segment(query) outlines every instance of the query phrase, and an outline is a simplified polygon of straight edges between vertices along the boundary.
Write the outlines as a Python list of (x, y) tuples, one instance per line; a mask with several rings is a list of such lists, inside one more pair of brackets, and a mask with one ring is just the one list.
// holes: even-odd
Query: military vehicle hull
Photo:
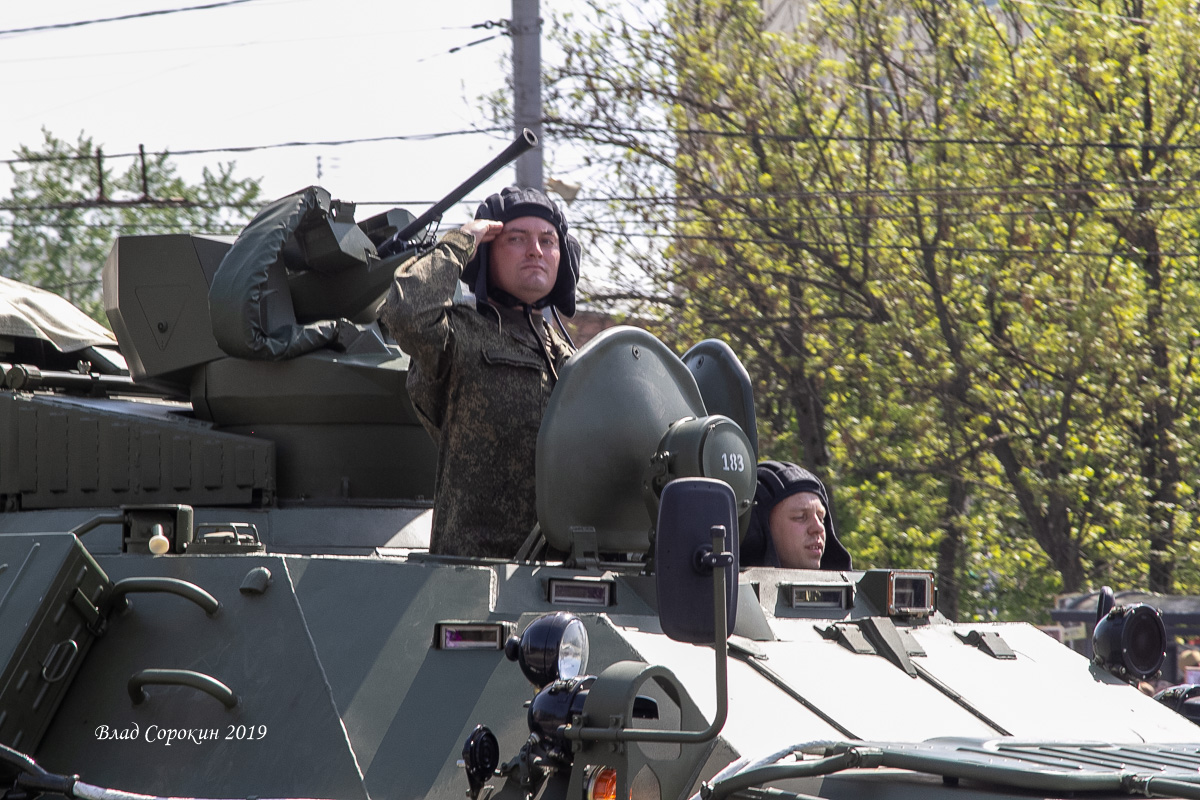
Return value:
[[(439, 648), (439, 625), (488, 626), (519, 632), (540, 614), (569, 609), (584, 621), (591, 643), (590, 673), (627, 661), (668, 668), (686, 693), (678, 698), (654, 686), (637, 690), (657, 698), (659, 719), (646, 724), (679, 731), (692, 708), (708, 721), (715, 712), (713, 647), (672, 641), (661, 633), (653, 582), (643, 575), (539, 565), (440, 559), (416, 552), (364, 556), (243, 554), (149, 556), (99, 552), (94, 559), (111, 579), (169, 576), (201, 587), (221, 604), (214, 615), (180, 595), (138, 594), (93, 643), (33, 755), (43, 768), (97, 785), (150, 795), (201, 797), (459, 798), (468, 788), (459, 760), (463, 743), (478, 723), (493, 729), (505, 759), (515, 756), (531, 735), (524, 705), (536, 691), (501, 649)], [(867, 636), (885, 617), (864, 601), (836, 613), (792, 608), (780, 600), (800, 587), (853, 588), (860, 575), (753, 569), (742, 574), (738, 630), (731, 639), (728, 719), (714, 741), (698, 744), (629, 744), (652, 771), (670, 768), (669, 797), (691, 795), (730, 763), (796, 748), (811, 753), (862, 751), (865, 766), (779, 783), (805, 795), (917, 797), (944, 776), (963, 780), (974, 795), (1063, 797), (1084, 787), (1120, 795), (1136, 775), (1195, 779), (1200, 757), (1196, 726), (1024, 623), (957, 625), (936, 618), (894, 626), (913, 674)], [(218, 696), (191, 686), (145, 684), (139, 701), (131, 698), (130, 681), (145, 670), (189, 670), (225, 684), (237, 700), (230, 708)], [(547, 599), (550, 581), (610, 586), (612, 602), (601, 611)], [(70, 534), (5, 534), (5, 547), (42, 545)], [(988, 634), (1001, 657), (963, 639)], [(543, 788), (551, 797), (567, 793), (560, 776)], [(523, 793), (496, 777), (495, 790), (517, 796)], [(255, 589), (251, 577), (264, 569), (270, 578)]]
[(392, 269), (430, 242), (411, 238), (419, 221), (400, 209), (355, 224), (351, 207), (312, 187), (268, 206), (236, 241), (200, 236), (122, 237), (105, 267), (105, 297), (128, 369), (103, 331), (0, 336), (0, 508), (0, 785), (11, 800), (44, 794), (104, 800), (150, 797), (238, 798), (543, 798), (826, 797), (830, 798), (1200, 796), (1200, 728), (1133, 688), (1154, 629), (1124, 625), (1119, 650), (1141, 649), (1132, 662), (1094, 663), (1026, 624), (952, 623), (937, 613), (931, 572), (737, 569), (737, 539), (751, 506), (756, 439), (745, 371), (719, 342), (679, 358), (646, 332), (623, 327), (604, 332), (566, 362), (538, 438), (539, 531), (512, 561), (441, 556), (428, 553), (434, 450), (404, 391), (408, 360), (373, 321)]

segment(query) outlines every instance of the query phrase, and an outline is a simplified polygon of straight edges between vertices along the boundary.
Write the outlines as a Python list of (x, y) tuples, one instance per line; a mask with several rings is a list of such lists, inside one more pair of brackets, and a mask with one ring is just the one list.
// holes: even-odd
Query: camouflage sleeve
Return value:
[(455, 284), (460, 278), (463, 267), (475, 252), (475, 237), (458, 229), (444, 235), (430, 252), (406, 261), (397, 268), (380, 317), (403, 351), (423, 365), (428, 374), (441, 373), (439, 365), (453, 335), (447, 310), (452, 306)]

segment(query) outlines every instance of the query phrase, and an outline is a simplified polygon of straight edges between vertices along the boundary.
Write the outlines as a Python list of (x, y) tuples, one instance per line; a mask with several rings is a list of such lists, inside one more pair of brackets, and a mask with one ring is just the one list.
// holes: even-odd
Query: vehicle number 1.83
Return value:
[(743, 455), (740, 453), (722, 453), (722, 462), (724, 471), (741, 472), (745, 472), (745, 464)]

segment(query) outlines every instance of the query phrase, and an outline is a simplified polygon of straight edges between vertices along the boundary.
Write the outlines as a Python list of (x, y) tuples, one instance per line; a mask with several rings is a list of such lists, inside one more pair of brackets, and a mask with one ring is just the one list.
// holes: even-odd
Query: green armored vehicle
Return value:
[[(738, 567), (738, 543), (752, 504), (756, 455), (752, 404), (744, 371), (721, 343), (704, 342), (680, 358), (643, 330), (614, 328), (589, 341), (563, 368), (538, 438), (538, 529), (513, 561), (430, 555), (427, 550), (435, 452), (405, 395), (406, 359), (374, 322), (393, 269), (427, 243), (423, 229), (457, 197), (417, 219), (399, 209), (356, 223), (352, 207), (315, 186), (270, 204), (235, 241), (200, 235), (121, 237), (104, 268), (104, 296), (120, 353), (101, 331), (73, 326), (61, 307), (39, 311), (36, 291), (15, 304), (27, 318), (1, 330), (0, 458), (0, 782), (5, 797), (382, 798), (745, 798), (1200, 797), (1200, 729), (1130, 685), (1160, 669), (1162, 622), (1147, 606), (1102, 608), (1094, 662), (1025, 624), (952, 624), (936, 612), (934, 576), (925, 571), (817, 571)], [(396, 237), (409, 245), (381, 256), (380, 243)]]

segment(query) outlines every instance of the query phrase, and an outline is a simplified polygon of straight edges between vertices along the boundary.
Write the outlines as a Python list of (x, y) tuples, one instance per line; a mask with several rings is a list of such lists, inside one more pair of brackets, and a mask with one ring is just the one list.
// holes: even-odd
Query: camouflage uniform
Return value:
[(535, 453), (538, 430), (555, 381), (542, 347), (549, 353), (557, 369), (573, 350), (563, 336), (546, 323), (541, 313), (488, 306), (483, 309), (452, 303), (453, 290), (476, 246), (471, 234), (454, 230), (443, 237), (432, 252), (399, 266), (381, 317), (403, 350), (411, 356), (407, 386), (413, 405), (439, 448), (430, 549), (433, 553), (512, 558), (535, 524)]

